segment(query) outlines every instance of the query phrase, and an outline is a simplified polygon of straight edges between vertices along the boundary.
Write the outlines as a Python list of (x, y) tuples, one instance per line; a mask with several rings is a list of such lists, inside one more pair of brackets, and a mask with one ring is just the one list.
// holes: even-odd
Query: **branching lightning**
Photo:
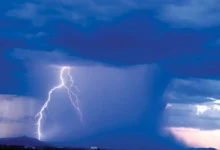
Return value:
[[(82, 118), (82, 113), (79, 107), (79, 100), (77, 94), (75, 94), (72, 90), (72, 88), (75, 88), (79, 93), (79, 89), (74, 84), (73, 78), (72, 77), (70, 73), (71, 68), (66, 66), (64, 67), (62, 67), (60, 71), (60, 84), (52, 88), (48, 93), (48, 98), (40, 110), (37, 114), (36, 117), (38, 117), (36, 125), (37, 125), (37, 135), (39, 140), (41, 140), (42, 136), (41, 128), (42, 124), (42, 120), (44, 116), (43, 115), (45, 110), (48, 106), (49, 102), (51, 101), (51, 97), (54, 91), (55, 91), (62, 88), (66, 89), (68, 95), (71, 103), (76, 110), (78, 111), (80, 118), (81, 122), (83, 121)], [(64, 78), (64, 72), (67, 71), (67, 73), (70, 84), (66, 84)], [(73, 97), (75, 97), (76, 102), (75, 103)]]

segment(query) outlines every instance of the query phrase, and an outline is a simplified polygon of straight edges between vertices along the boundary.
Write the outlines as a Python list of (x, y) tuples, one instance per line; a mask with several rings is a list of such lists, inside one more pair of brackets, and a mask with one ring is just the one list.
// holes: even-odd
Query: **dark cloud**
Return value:
[[(207, 47), (207, 45), (210, 41), (218, 38), (218, 34), (212, 34), (219, 32), (219, 28), (197, 30), (187, 29), (173, 28), (168, 25), (158, 20), (153, 17), (155, 14), (150, 11), (137, 11), (125, 14), (124, 16), (118, 17), (111, 21), (107, 22), (92, 20), (88, 26), (84, 27), (80, 25), (66, 22), (59, 23), (59, 21), (51, 22), (45, 25), (42, 29), (50, 32), (49, 35), (44, 37), (44, 41), (39, 39), (34, 42), (26, 41), (29, 49), (36, 48), (40, 50), (51, 49), (52, 46), (55, 49), (65, 49), (65, 53), (82, 59), (86, 59), (112, 65), (132, 65), (148, 63), (157, 63), (169, 73), (174, 75), (183, 77), (196, 76), (200, 77), (211, 76), (217, 76), (218, 70), (216, 67), (219, 62), (217, 57), (219, 56), (217, 47)], [(7, 42), (3, 42), (7, 47)], [(17, 47), (22, 48), (19, 44)], [(209, 49), (213, 49), (210, 51), (206, 51)]]
[(173, 103), (188, 104), (197, 104), (206, 102), (210, 102), (211, 101), (205, 98), (205, 97), (200, 95), (194, 96), (190, 96), (185, 93), (178, 92), (174, 92), (168, 91), (170, 92), (165, 92), (164, 100), (168, 103)]
[(25, 49), (21, 49), (17, 48), (9, 52), (8, 55), (14, 59), (18, 61), (20, 61), (26, 64), (30, 64), (34, 65), (43, 66), (43, 65), (48, 66), (52, 65), (55, 66), (91, 66), (100, 65), (100, 62), (90, 61), (92, 60), (87, 60), (77, 57), (70, 55), (60, 50), (49, 50), (51, 51), (43, 50), (37, 50)]
[(0, 86), (0, 89), (1, 93), (8, 94), (18, 94), (23, 93), (29, 89), (27, 82), (27, 80), (21, 80), (22, 77), (22, 79), (25, 77), (28, 70), (24, 65), (22, 62), (14, 60), (9, 59), (8, 60), (4, 54), (0, 56), (0, 65), (1, 75), (0, 82), (5, 86)]
[(218, 48), (213, 49), (209, 50), (193, 55), (188, 55), (180, 57), (174, 58), (176, 59), (171, 59), (167, 61), (160, 65), (163, 67), (168, 71), (173, 74), (180, 77), (203, 77), (214, 78), (218, 78), (220, 74), (218, 67), (220, 64), (219, 57), (220, 59), (220, 52)]
[(10, 29), (8, 28), (12, 29), (18, 27), (16, 28), (21, 27), (22, 27), (22, 24), (17, 22), (18, 21), (7, 20), (9, 19), (3, 18), (1, 16), (0, 20), (1, 24), (0, 23), (1, 30), (4, 29)]
[(165, 6), (168, 4), (178, 4), (182, 2), (182, 0), (177, 2), (173, 0), (143, 0), (135, 1), (137, 0), (119, 0), (121, 1), (116, 0), (110, 1), (111, 0), (102, 1), (98, 0), (94, 1), (80, 0), (82, 1), (69, 1), (55, 0), (55, 2), (52, 0), (47, 0), (31, 1), (20, 0), (19, 3), (16, 0), (15, 7), (11, 7), (5, 10), (7, 15), (13, 18), (18, 18), (23, 19), (29, 21), (35, 25), (39, 26), (47, 23), (51, 20), (55, 20), (59, 19), (66, 20), (80, 24), (86, 24), (90, 23), (91, 19), (96, 20), (108, 21), (113, 19), (126, 13), (131, 11), (143, 9), (151, 9)]
[[(9, 7), (5, 6), (0, 8), (8, 13), (5, 13), (11, 17), (24, 19), (30, 21), (35, 25), (42, 25), (50, 20), (60, 19), (67, 20), (81, 24), (89, 23), (91, 19), (96, 20), (102, 20), (107, 21), (111, 20), (128, 12), (136, 10), (144, 9), (151, 10), (157, 13), (157, 17), (161, 20), (166, 21), (179, 27), (188, 27), (192, 28), (201, 27), (207, 27), (218, 26), (220, 22), (219, 17), (218, 17), (220, 13), (218, 0), (212, 0), (208, 1), (202, 0), (188, 1), (178, 0), (180, 1), (170, 0), (119, 0), (121, 1), (116, 0), (108, 1), (110, 0), (102, 1), (98, 0), (94, 1), (80, 0), (82, 1), (70, 1), (54, 0), (56, 1), (48, 0), (30, 1), (21, 0), (15, 3), (15, 7)], [(206, 19), (203, 19), (204, 15)], [(198, 10), (196, 12), (193, 10)]]
[(166, 91), (165, 98), (178, 102), (178, 101), (181, 102), (187, 101), (188, 102), (200, 102), (211, 101), (206, 99), (206, 98), (209, 97), (219, 98), (220, 97), (219, 93), (220, 87), (220, 81), (218, 80), (205, 79), (195, 78), (190, 78), (188, 79), (173, 79), (170, 83), (167, 90)]
[(183, 55), (197, 53), (203, 51), (203, 43), (207, 40), (206, 33), (203, 33), (191, 30), (187, 30), (171, 29), (165, 24), (156, 20), (151, 16), (150, 17), (150, 12), (142, 11), (131, 13), (118, 18), (111, 23), (107, 24), (99, 24), (97, 29), (95, 27), (92, 31), (85, 33), (78, 30), (74, 29), (74, 26), (66, 24), (58, 26), (60, 27), (58, 28), (63, 30), (57, 30), (57, 31), (51, 39), (50, 38), (51, 43), (62, 48), (68, 49), (68, 53), (79, 56), (85, 58), (103, 62), (105, 63), (120, 64), (129, 65), (133, 64), (148, 63), (156, 62)]
[(21, 39), (7, 38), (0, 36), (0, 46), (1, 54), (2, 54), (3, 49), (4, 51), (10, 49), (18, 47), (24, 47), (25, 43), (26, 42), (19, 40)]
[[(179, 149), (181, 145), (170, 138), (165, 138), (161, 136), (160, 131), (163, 114), (166, 102), (162, 100), (162, 96), (167, 88), (172, 77), (185, 74), (188, 76), (201, 75), (199, 76), (213, 75), (217, 75), (216, 67), (212, 67), (210, 72), (207, 73), (208, 68), (210, 68), (210, 58), (201, 68), (193, 58), (206, 50), (205, 43), (210, 40), (210, 36), (213, 34), (213, 30), (197, 30), (170, 28), (169, 26), (153, 18), (152, 12), (140, 11), (124, 15), (108, 23), (91, 21), (92, 23), (87, 27), (80, 27), (71, 23), (54, 24), (52, 23), (44, 27), (53, 33), (46, 41), (49, 44), (60, 49), (67, 55), (95, 61), (110, 65), (119, 66), (126, 66), (149, 63), (158, 63), (160, 68), (155, 71), (155, 75), (152, 81), (150, 93), (147, 98), (149, 100), (142, 117), (140, 122), (131, 127), (127, 125), (123, 130), (120, 128), (103, 133), (94, 141), (101, 143), (104, 140), (113, 145), (125, 144), (128, 141), (133, 140), (140, 145), (148, 141), (148, 148), (152, 148), (155, 149), (157, 145), (162, 147), (156, 149)], [(16, 89), (21, 93), (28, 91), (23, 79), (25, 77), (19, 77), (18, 72), (15, 77), (13, 73), (18, 66), (18, 70), (23, 74), (26, 70), (19, 65), (20, 61), (14, 60), (3, 59), (2, 62), (10, 67), (1, 66), (3, 70), (8, 69), (8, 72), (4, 72), (2, 82), (9, 87), (0, 87), (2, 92), (6, 92), (12, 89)], [(179, 60), (174, 58), (179, 58), (182, 57), (183, 67), (177, 65)], [(187, 60), (185, 56), (191, 56), (190, 61), (194, 63), (186, 64)], [(18, 83), (12, 84), (16, 78), (20, 79)], [(139, 136), (143, 136), (143, 141), (137, 141)], [(32, 44), (31, 47), (38, 46), (38, 42)], [(7, 45), (2, 48), (6, 49), (11, 48)], [(4, 81), (5, 77), (10, 81)], [(63, 59), (59, 59), (62, 61), (67, 61)], [(44, 59), (48, 59), (47, 55)], [(134, 143), (130, 143), (131, 147)], [(199, 71), (196, 70), (198, 66)], [(102, 138), (101, 142), (98, 140)], [(22, 87), (18, 85), (24, 85)]]
[(211, 40), (216, 40), (218, 34), (212, 34), (219, 32), (219, 28), (194, 30), (190, 29), (171, 28), (168, 25), (153, 18), (152, 12), (141, 11), (137, 12), (137, 11), (118, 18), (107, 24), (102, 22), (95, 22), (90, 27), (80, 28), (72, 24), (65, 24), (54, 26), (54, 34), (48, 39), (50, 43), (60, 48), (65, 49), (67, 54), (87, 59), (98, 61), (106, 64), (117, 65), (131, 65), (147, 63), (156, 63), (171, 75), (183, 77), (189, 77), (193, 76), (198, 77), (217, 77), (219, 73), (220, 73), (216, 67), (219, 62), (219, 51), (217, 47), (208, 46)]

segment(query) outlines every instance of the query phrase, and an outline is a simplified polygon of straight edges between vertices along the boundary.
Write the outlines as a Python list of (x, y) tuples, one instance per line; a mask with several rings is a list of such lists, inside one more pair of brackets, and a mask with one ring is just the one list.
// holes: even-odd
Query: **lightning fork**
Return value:
[[(51, 97), (54, 91), (59, 89), (64, 88), (66, 89), (71, 103), (73, 106), (78, 112), (79, 113), (81, 122), (82, 122), (82, 113), (79, 107), (79, 101), (78, 97), (71, 89), (73, 86), (79, 93), (79, 89), (74, 84), (73, 78), (72, 77), (70, 73), (70, 67), (65, 67), (67, 66), (63, 67), (62, 67), (60, 71), (60, 84), (52, 88), (48, 93), (48, 98), (40, 110), (37, 114), (36, 117), (38, 117), (36, 125), (37, 125), (37, 135), (39, 140), (41, 140), (42, 134), (41, 130), (43, 115), (45, 110), (48, 106), (49, 102), (51, 101)], [(66, 85), (63, 75), (66, 70), (68, 71), (68, 75), (70, 83), (70, 86)], [(76, 100), (76, 104), (74, 103), (73, 96), (74, 96)]]

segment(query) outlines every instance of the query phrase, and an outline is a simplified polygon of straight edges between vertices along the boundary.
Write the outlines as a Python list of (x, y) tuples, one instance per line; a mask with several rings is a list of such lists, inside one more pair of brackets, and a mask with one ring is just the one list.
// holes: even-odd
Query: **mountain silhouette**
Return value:
[(21, 136), (23, 137), (19, 137), (5, 138), (0, 138), (0, 145), (7, 145), (22, 146), (26, 146), (41, 147), (52, 147), (52, 146), (37, 139), (25, 136)]
[[(55, 147), (47, 143), (41, 141), (37, 139), (25, 136), (21, 136), (23, 137), (19, 137), (5, 138), (0, 138), (0, 145), (16, 146), (24, 146), (39, 147)], [(218, 149), (212, 148), (186, 148), (186, 150), (216, 150)]]

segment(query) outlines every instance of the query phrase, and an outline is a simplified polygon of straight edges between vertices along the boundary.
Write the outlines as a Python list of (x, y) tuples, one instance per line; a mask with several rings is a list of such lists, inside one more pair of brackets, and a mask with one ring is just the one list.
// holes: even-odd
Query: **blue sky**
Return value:
[[(220, 39), (220, 3), (216, 0), (186, 0), (182, 1), (166, 0), (109, 0), (105, 1), (97, 0), (65, 1), (61, 0), (19, 0), (21, 1), (0, 2), (0, 67), (1, 71), (0, 86), (0, 127), (0, 137), (26, 135), (36, 137), (35, 115), (46, 100), (48, 90), (59, 82), (59, 66), (68, 65), (73, 67), (71, 72), (79, 89), (80, 106), (84, 115), (85, 124), (81, 125), (76, 112), (72, 108), (64, 91), (57, 91), (43, 121), (44, 140), (65, 144), (75, 143), (85, 145), (92, 143), (105, 147), (115, 146), (115, 148), (134, 147), (147, 147), (146, 141), (151, 141), (153, 146), (164, 143), (169, 147), (182, 146), (177, 142), (179, 138), (184, 145), (195, 146), (211, 146), (220, 148), (218, 143), (209, 139), (220, 135), (219, 125), (220, 85), (219, 75)], [(161, 129), (167, 129), (173, 133), (177, 139), (162, 136)], [(188, 137), (194, 137), (190, 142)], [(201, 136), (205, 139), (197, 139)]]

